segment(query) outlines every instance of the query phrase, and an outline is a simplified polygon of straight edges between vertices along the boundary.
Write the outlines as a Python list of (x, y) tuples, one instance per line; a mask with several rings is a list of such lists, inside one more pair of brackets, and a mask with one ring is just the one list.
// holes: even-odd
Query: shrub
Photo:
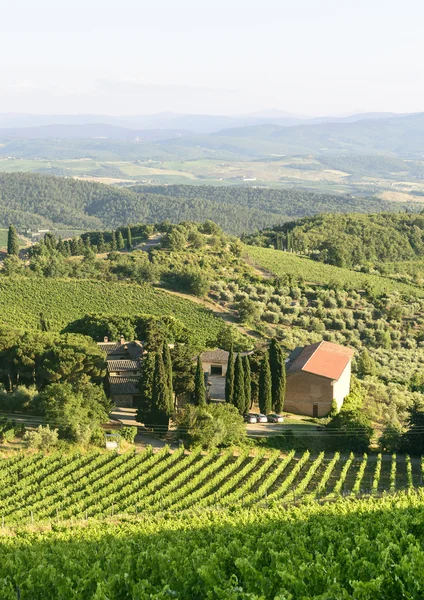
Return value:
[(120, 429), (119, 433), (123, 439), (130, 443), (134, 443), (135, 438), (137, 434), (137, 427), (133, 426), (127, 426)]
[(56, 429), (51, 430), (49, 425), (45, 426), (40, 425), (36, 430), (32, 431), (27, 431), (24, 436), (24, 439), (30, 449), (31, 448), (41, 450), (48, 450), (53, 447), (57, 445), (58, 441), (58, 430)]
[(189, 446), (201, 446), (204, 448), (225, 447), (241, 443), (246, 441), (246, 430), (243, 419), (236, 407), (225, 403), (220, 404), (209, 404), (204, 408), (191, 405), (179, 412), (177, 419), (177, 431), (180, 437), (185, 440)]

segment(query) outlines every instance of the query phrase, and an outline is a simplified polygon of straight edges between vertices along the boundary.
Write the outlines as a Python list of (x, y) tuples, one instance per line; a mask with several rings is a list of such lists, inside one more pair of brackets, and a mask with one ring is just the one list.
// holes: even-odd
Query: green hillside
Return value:
[(338, 266), (349, 267), (374, 263), (378, 266), (385, 262), (408, 261), (422, 258), (424, 254), (424, 214), (410, 214), (405, 212), (398, 214), (390, 213), (380, 214), (324, 214), (303, 218), (295, 222), (288, 223), (244, 238), (248, 243), (253, 244), (291, 250), (312, 256), (315, 260)]
[(0, 302), (1, 322), (14, 327), (31, 328), (39, 328), (41, 312), (48, 320), (53, 330), (60, 331), (72, 322), (88, 314), (96, 313), (101, 314), (134, 315), (145, 313), (160, 316), (174, 316), (187, 326), (200, 344), (207, 346), (208, 340), (214, 340), (225, 325), (223, 321), (214, 316), (212, 312), (190, 301), (176, 297), (146, 285), (80, 280), (69, 280), (17, 277), (0, 279)]
[[(214, 220), (228, 233), (239, 234), (258, 230), (305, 216), (331, 212), (366, 212), (399, 211), (400, 204), (375, 198), (358, 198), (347, 195), (322, 194), (300, 190), (281, 190), (241, 187), (176, 185), (172, 186), (138, 186), (126, 189), (76, 179), (29, 173), (0, 173), (0, 227), (8, 227), (11, 222), (19, 229), (31, 228), (78, 229), (92, 230), (117, 227), (131, 223), (157, 223), (166, 219), (174, 223), (187, 220), (203, 222), (207, 219)], [(421, 204), (401, 204), (415, 211), (421, 209)]]
[(258, 265), (278, 276), (290, 275), (296, 278), (301, 277), (308, 282), (324, 284), (334, 284), (346, 289), (363, 289), (367, 288), (378, 294), (399, 292), (416, 296), (424, 297), (424, 291), (421, 287), (393, 281), (387, 278), (376, 275), (362, 273), (317, 262), (304, 257), (297, 256), (289, 252), (253, 246), (244, 246), (246, 254)]

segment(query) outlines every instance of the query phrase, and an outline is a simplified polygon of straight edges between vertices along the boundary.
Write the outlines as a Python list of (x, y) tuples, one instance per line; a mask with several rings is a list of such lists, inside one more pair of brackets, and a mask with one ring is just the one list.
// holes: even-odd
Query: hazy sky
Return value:
[(264, 109), (275, 108), (298, 114), (316, 115), (371, 111), (424, 112), (424, 81), (422, 65), (424, 54), (424, 0), (147, 0), (15, 0), (3, 1), (0, 29), (0, 112), (145, 114), (165, 111), (226, 114), (244, 113)]

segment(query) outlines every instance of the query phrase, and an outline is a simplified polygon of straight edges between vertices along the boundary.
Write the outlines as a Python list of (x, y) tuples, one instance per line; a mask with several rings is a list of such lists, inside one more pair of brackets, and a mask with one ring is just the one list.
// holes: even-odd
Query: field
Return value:
[(191, 160), (153, 160), (149, 158), (137, 160), (106, 160), (87, 158), (54, 160), (42, 159), (0, 158), (0, 172), (33, 172), (82, 178), (109, 184), (122, 183), (224, 185), (257, 185), (271, 187), (299, 187), (323, 193), (373, 195), (393, 201), (422, 201), (424, 186), (421, 178), (423, 163), (369, 156), (361, 157), (318, 157), (306, 156), (272, 156), (267, 159), (245, 160), (230, 160), (198, 157)]
[(194, 338), (207, 347), (208, 340), (214, 340), (219, 332), (225, 325), (222, 320), (214, 316), (212, 312), (192, 302), (153, 288), (149, 285), (81, 280), (71, 280), (32, 278), (0, 278), (0, 321), (13, 327), (38, 328), (41, 312), (48, 319), (53, 330), (60, 331), (70, 323), (88, 314), (132, 315), (145, 314), (173, 316), (189, 328)]
[(395, 293), (412, 294), (420, 297), (424, 297), (424, 291), (421, 287), (394, 281), (390, 279), (376, 275), (362, 273), (329, 265), (283, 251), (253, 246), (244, 246), (246, 254), (253, 260), (255, 264), (278, 276), (290, 275), (296, 277), (302, 276), (305, 282), (323, 284), (334, 283), (346, 289), (362, 289), (369, 288), (378, 294), (387, 293)]
[(190, 509), (245, 507), (257, 505), (282, 504), (368, 495), (412, 489), (422, 485), (422, 466), (420, 460), (386, 455), (370, 456), (342, 456), (338, 453), (324, 453), (316, 454), (291, 452), (283, 458), (278, 451), (258, 451), (252, 457), (247, 449), (236, 456), (232, 451), (202, 453), (199, 448), (188, 454), (181, 448), (171, 453), (166, 447), (154, 455), (149, 447), (141, 453), (129, 452), (123, 454), (94, 452), (87, 454), (22, 455), (1, 461), (0, 515), (7, 525), (59, 520), (82, 519), (146, 512), (152, 514), (169, 511), (173, 514)]
[(141, 516), (102, 523), (92, 522), (70, 526), (55, 524), (50, 528), (22, 527), (15, 533), (6, 529), (0, 539), (0, 595), (3, 600), (91, 599), (96, 600), (163, 600), (167, 598), (198, 600), (263, 600), (267, 599), (344, 600), (393, 600), (422, 598), (424, 590), (424, 532), (422, 524), (424, 520), (423, 496), (420, 491), (382, 499), (342, 500), (322, 506), (317, 503), (299, 507), (278, 506), (233, 510), (200, 510), (182, 514)]
[[(0, 250), (5, 250), (7, 249), (7, 245), (8, 231), (7, 229), (0, 229)], [(25, 244), (22, 239), (19, 239), (20, 246), (24, 246)]]

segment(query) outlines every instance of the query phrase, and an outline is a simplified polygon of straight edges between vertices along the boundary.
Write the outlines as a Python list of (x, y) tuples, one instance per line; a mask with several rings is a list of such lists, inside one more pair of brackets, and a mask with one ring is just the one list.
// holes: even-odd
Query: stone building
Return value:
[(323, 341), (309, 346), (296, 348), (290, 355), (286, 363), (287, 379), (286, 395), (284, 409), (288, 412), (316, 417), (326, 416), (331, 410), (334, 399), (340, 410), (345, 397), (350, 393), (351, 363), (354, 352), (352, 349), (333, 343)]
[(127, 407), (136, 408), (139, 397), (139, 389), (138, 385), (141, 376), (142, 358), (144, 352), (142, 343), (138, 341), (127, 342), (122, 338), (117, 342), (109, 342), (107, 338), (103, 342), (97, 345), (106, 353), (107, 369), (108, 373), (105, 387), (108, 394), (117, 407)]

